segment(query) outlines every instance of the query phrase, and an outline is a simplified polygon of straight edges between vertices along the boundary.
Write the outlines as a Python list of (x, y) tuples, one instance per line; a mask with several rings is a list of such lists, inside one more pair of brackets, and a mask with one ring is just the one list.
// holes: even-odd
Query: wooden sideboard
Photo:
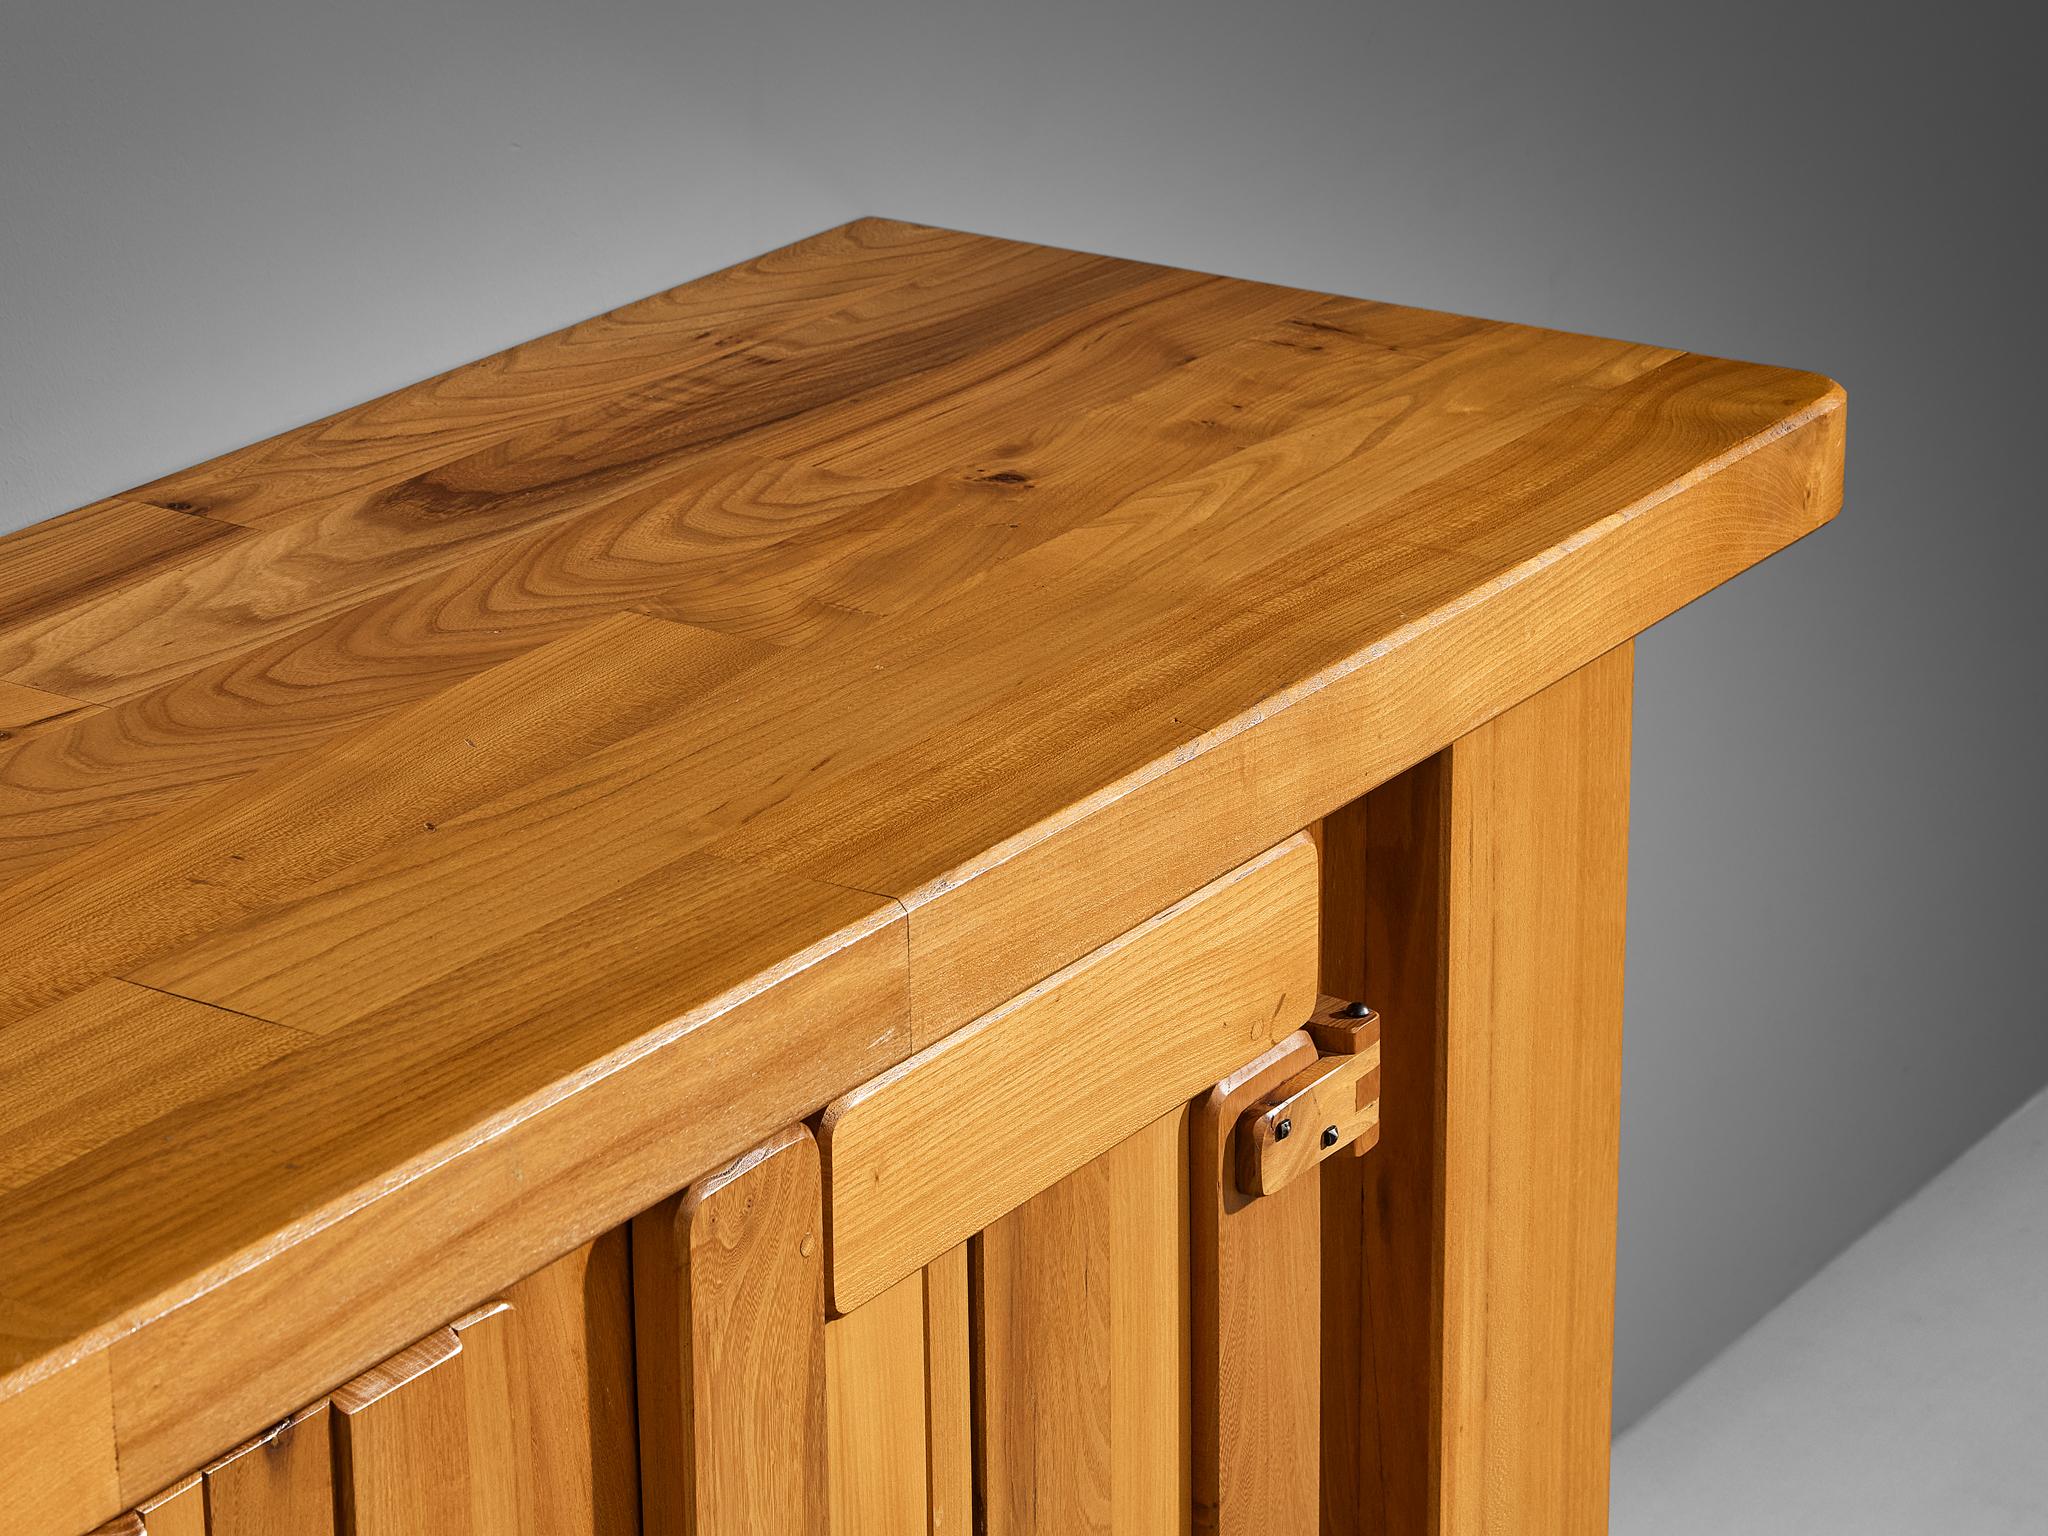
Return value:
[(0, 1536), (460, 1533), (1368, 1536), (1596, 1532), (1605, 1526), (1632, 636), (1832, 517), (1841, 502), (1843, 393), (1813, 375), (870, 219), (856, 222), (0, 540)]

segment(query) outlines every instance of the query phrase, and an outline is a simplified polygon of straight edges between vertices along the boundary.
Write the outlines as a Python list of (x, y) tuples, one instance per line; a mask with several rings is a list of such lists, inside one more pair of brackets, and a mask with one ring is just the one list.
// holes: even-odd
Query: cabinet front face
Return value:
[[(970, 1533), (1027, 1533), (1318, 1530), (1319, 1178), (1249, 1202), (1202, 1183), (1230, 1155), (1229, 1104), (1213, 1094), (1171, 1110), (843, 1315), (826, 1318), (819, 1275), (824, 1217), (813, 1140), (801, 1125), (718, 1177), (569, 1255), (352, 1381), (109, 1529), (208, 1536), (415, 1536), (628, 1536), (632, 1533)], [(1236, 1076), (1255, 1092), (1315, 1049), (1299, 1032)]]
[[(1227, 1194), (1243, 1110), (1319, 1054), (1302, 1027), (1316, 1016), (1320, 872), (1313, 839), (1298, 835), (1246, 863), (637, 1216), (479, 1304), (123, 1517), (131, 1529), (321, 1536), (619, 1536), (673, 1533), (1168, 1532), (1265, 1502), (1279, 1479), (1314, 1526), (1318, 1179), (1255, 1202)], [(1282, 1445), (1280, 1473), (1252, 1473), (1275, 1449), (1263, 1424), (1277, 1390), (1306, 1413), (1307, 1446)], [(1234, 1299), (1240, 1269), (1257, 1297), (1287, 1304), (1271, 1320)], [(1271, 1266), (1250, 1260), (1279, 1230), (1293, 1246)]]
[(475, 1306), (124, 1516), (110, 1531), (279, 1536), (965, 1536), (1304, 1536), (1602, 1529), (1629, 667), (1625, 651), (1588, 668), (1313, 828), (1270, 849), (637, 1215)]

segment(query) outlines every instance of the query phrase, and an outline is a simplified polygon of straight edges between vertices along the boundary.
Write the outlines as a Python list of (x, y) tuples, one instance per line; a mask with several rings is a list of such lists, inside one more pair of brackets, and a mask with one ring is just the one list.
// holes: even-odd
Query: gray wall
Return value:
[(1851, 506), (1842, 522), (1654, 631), (1640, 646), (1617, 1416), (1635, 1417), (2048, 1077), (2048, 1033), (2017, 959), (2041, 928), (2041, 647), (2027, 601), (2045, 545), (2027, 427), (2040, 407), (2040, 163), (2021, 164), (2031, 50), (1957, 14), (1771, 7), (1642, 5), (1571, 19), (1557, 5), (1115, 4), (733, 4), (701, 14), (647, 0), (365, 0), (304, 6), (279, 0), (0, 0), (0, 529), (39, 518), (857, 214), (875, 212), (1244, 275), (1794, 364), (1842, 378), (1851, 391)]

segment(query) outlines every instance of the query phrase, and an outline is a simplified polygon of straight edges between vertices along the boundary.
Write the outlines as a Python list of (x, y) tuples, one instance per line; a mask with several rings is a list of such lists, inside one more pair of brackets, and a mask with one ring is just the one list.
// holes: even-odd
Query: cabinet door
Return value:
[(981, 1435), (979, 1469), (988, 1536), (1027, 1536), (1040, 1531), (1152, 1536), (1188, 1529), (1189, 1500), (1188, 1115), (1184, 1107), (1168, 1114), (994, 1223), (975, 1240), (972, 1293), (981, 1367), (976, 1385)]

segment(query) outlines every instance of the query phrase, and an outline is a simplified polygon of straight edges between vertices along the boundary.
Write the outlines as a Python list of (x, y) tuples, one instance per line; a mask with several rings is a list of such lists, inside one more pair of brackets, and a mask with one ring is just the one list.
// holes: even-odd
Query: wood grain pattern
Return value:
[(952, 393), (991, 376), (1027, 372), (1055, 337), (1113, 322), (1133, 308), (1199, 288), (1194, 274), (1014, 245), (991, 253), (969, 252), (965, 277), (937, 270), (836, 307), (785, 336), (721, 354), (644, 386), (627, 388), (386, 485), (314, 500), (201, 565), (150, 576), (70, 607), (61, 638), (39, 630), (0, 650), (0, 669), (19, 680), (104, 703), (262, 643), (514, 536), (669, 481), (695, 479), (720, 452), (814, 452), (915, 406), (942, 413)]
[(339, 1524), (342, 1536), (406, 1536), (425, 1531), (471, 1536), (468, 1415), (459, 1342), (452, 1329), (441, 1329), (336, 1391), (332, 1400)]
[(1183, 1105), (993, 1223), (976, 1241), (975, 1319), (979, 1340), (980, 1483), (988, 1536), (1025, 1536), (1044, 1531), (1152, 1536), (1188, 1528), (1188, 1115)]
[[(563, 962), (555, 984), (537, 987), (490, 955), (404, 1000), (370, 1038), (383, 1042), (385, 1071), (366, 1077), (362, 1035), (320, 1041), (190, 1110), (206, 1130), (166, 1147), (157, 1135), (132, 1131), (17, 1192), (127, 1229), (118, 1267), (75, 1224), (63, 1246), (0, 1254), (13, 1276), (0, 1334), (32, 1350), (81, 1313), (119, 1318), (125, 1300), (183, 1284), (183, 1258), (212, 1243), (229, 1275), (115, 1347), (126, 1446), (122, 1471), (152, 1487), (263, 1420), (274, 1400), (305, 1402), (338, 1374), (529, 1270), (560, 1246), (613, 1226), (672, 1187), (678, 1174), (715, 1167), (731, 1143), (787, 1122), (901, 1054), (903, 989), (901, 921), (868, 915), (866, 901), (832, 889), (811, 890), (700, 860), (538, 937)], [(666, 964), (646, 973), (638, 1003), (617, 991), (605, 954), (639, 956), (659, 935)], [(293, 1212), (313, 1211), (283, 1252), (264, 1245), (259, 1263), (234, 1259), (242, 1244)], [(836, 1025), (816, 1040), (768, 1027), (786, 1005)], [(723, 885), (708, 929), (677, 921), (689, 896)], [(166, 1205), (161, 1189), (214, 1187), (222, 1197), (199, 1210)], [(300, 1109), (275, 1121), (248, 1113), (249, 1099), (296, 1098)], [(515, 1113), (493, 1120), (495, 1096), (523, 1072)], [(385, 1172), (412, 1159), (435, 1176), (386, 1186)], [(268, 1331), (233, 1325), (279, 1304), (291, 1310)], [(794, 900), (817, 937), (789, 950)], [(253, 1161), (276, 1170), (257, 1187), (237, 1178)], [(488, 1041), (497, 1076), (478, 1077), (475, 1053)], [(588, 1072), (592, 1029), (612, 1042)], [(95, 1191), (88, 1204), (62, 1192), (74, 1177)], [(66, 1250), (81, 1267), (63, 1277)]]
[[(291, 759), (237, 786), (231, 811), (207, 805), (140, 825), (0, 895), (25, 946), (0, 963), (0, 1014), (59, 999), (83, 981), (115, 965), (152, 984), (287, 1022), (290, 982), (270, 976), (305, 947), (291, 947), (291, 914), (277, 914), (266, 933), (241, 930), (178, 959), (147, 964), (165, 950), (262, 909), (398, 842), (401, 853), (439, 855), (447, 840), (433, 834), (508, 787), (605, 744), (735, 675), (757, 651), (723, 637), (639, 616), (624, 615), (433, 696), (350, 737), (335, 752)], [(308, 1003), (297, 1009), (303, 1026), (329, 1032), (341, 1022)], [(119, 888), (89, 879), (88, 869), (124, 872)], [(383, 966), (351, 975), (350, 997)], [(389, 984), (402, 988), (417, 975), (405, 972)], [(542, 921), (562, 909), (541, 905)]]
[(1313, 849), (1298, 837), (1283, 843), (827, 1107), (820, 1134), (827, 1175), (830, 1304), (836, 1313), (851, 1310), (1188, 1098), (1205, 1080), (1303, 1022), (1314, 1003), (1317, 881)]
[(194, 1474), (173, 1487), (143, 1502), (137, 1509), (145, 1536), (209, 1536), (204, 1485), (199, 1475)]
[(246, 537), (246, 531), (231, 524), (114, 498), (9, 534), (0, 547), (0, 656), (9, 656), (62, 630), (79, 611), (156, 573), (174, 572)]
[(824, 1536), (829, 1523), (823, 1294), (823, 1234), (818, 1154), (809, 1129), (798, 1124), (633, 1222), (633, 1250), (643, 1511), (647, 1536)]
[[(1413, 1406), (1428, 1399), (1427, 1376), (1403, 1378), (1391, 1363), (1406, 1356), (1427, 1362), (1428, 1317), (1406, 1317), (1389, 1307), (1390, 1267), (1397, 1264), (1420, 1276), (1419, 1295), (1427, 1302), (1431, 1248), (1409, 1228), (1411, 1188), (1389, 1188), (1386, 1151), (1385, 1015), (1380, 1014), (1382, 1121), (1372, 1147), (1359, 1158), (1334, 1158), (1320, 1167), (1322, 1213), (1320, 1470), (1322, 1536), (1387, 1536), (1426, 1529), (1412, 1520), (1413, 1496), (1396, 1486), (1398, 1468), (1387, 1467), (1388, 1438), (1406, 1435), (1413, 1444), (1428, 1444), (1427, 1416)], [(1382, 989), (1392, 984), (1386, 974), (1367, 974), (1368, 878), (1415, 867), (1388, 848), (1386, 865), (1368, 862), (1368, 807), (1406, 793), (1426, 764), (1324, 818), (1315, 828), (1322, 875), (1321, 976), (1325, 996), (1393, 1005)], [(1411, 1093), (1395, 1116), (1396, 1145), (1427, 1158), (1434, 1119)], [(1406, 1044), (1418, 1030), (1425, 1040), (1434, 1010), (1410, 992), (1400, 995), (1401, 1084), (1408, 1085)], [(1426, 1217), (1431, 1193), (1425, 1178), (1419, 1192)]]
[(1446, 928), (1441, 940), (1446, 1023), (1441, 1525), (1448, 1530), (1602, 1532), (1606, 1527), (1619, 1113), (1632, 654), (1623, 646), (1461, 740), (1450, 751)]
[(300, 514), (309, 504), (390, 484), (523, 427), (818, 319), (853, 299), (943, 273), (964, 276), (1017, 249), (1005, 243), (881, 219), (862, 219), (629, 305), (157, 481), (134, 492), (136, 499), (256, 526)]
[(96, 706), (19, 684), (0, 681), (0, 743), (25, 741), (33, 736), (64, 729), (99, 711)]
[[(0, 884), (16, 881), (124, 828), (248, 777), (280, 759), (306, 753), (549, 643), (563, 640), (695, 574), (729, 569), (747, 550), (771, 545), (871, 500), (886, 487), (781, 463), (746, 461), (686, 485), (622, 499), (584, 518), (503, 542), (444, 569), (100, 709), (82, 705), (38, 728), (39, 744), (0, 751)], [(746, 648), (734, 642), (721, 649), (738, 658)]]
[(1315, 1047), (1299, 1030), (1219, 1083), (1193, 1106), (1190, 1121), (1193, 1531), (1218, 1536), (1317, 1536), (1320, 1516), (1320, 1312), (1308, 1302), (1320, 1282), (1321, 1181), (1300, 1178), (1279, 1192), (1255, 1198), (1243, 1194), (1236, 1167), (1236, 1122), (1245, 1110), (1315, 1061)]
[(630, 1252), (627, 1228), (621, 1225), (506, 1289), (516, 1325), (523, 1388), (514, 1399), (520, 1426), (519, 1454), (531, 1529), (545, 1536), (634, 1536), (640, 1529)]
[[(0, 856), (0, 1026), (120, 979), (322, 1037), (261, 1064), (196, 1040), (177, 1078), (203, 1087), (1, 1195), (0, 1402), (30, 1402), (91, 1356), (119, 1403), (121, 1491), (86, 1475), (62, 1497), (74, 1529), (105, 1519), (512, 1281), (1029, 988), (1829, 520), (1842, 499), (1843, 395), (1816, 376), (866, 219), (0, 541), (1, 729)], [(541, 1198), (520, 1200), (511, 1171), (531, 1157)], [(835, 982), (812, 975), (837, 947), (858, 951)], [(590, 943), (598, 970), (566, 965), (562, 947)], [(55, 1098), (92, 1098), (85, 1065)]]
[(329, 1403), (323, 1400), (285, 1420), (264, 1435), (228, 1454), (205, 1469), (209, 1536), (334, 1536), (334, 1496)]
[(926, 1297), (922, 1270), (902, 1279), (853, 1312), (828, 1322), (825, 1331), (830, 1528), (835, 1536), (900, 1536), (928, 1529)]
[(110, 978), (0, 1028), (0, 1057), (8, 1066), (0, 1081), (0, 1120), (8, 1129), (0, 1144), (0, 1191), (13, 1190), (111, 1141), (136, 1125), (206, 1097), (210, 1091), (286, 1054), (310, 1038), (301, 1032)]
[(88, 1521), (123, 1506), (115, 1449), (111, 1387), (105, 1355), (94, 1355), (40, 1380), (29, 1388), (0, 1395), (0, 1531), (5, 1536), (45, 1536), (50, 1530), (76, 1530), (82, 1522), (77, 1512), (90, 1510)]
[(929, 1536), (964, 1536), (972, 1529), (974, 1513), (972, 1354), (968, 1244), (963, 1243), (936, 1258), (924, 1271), (924, 1299), (927, 1436), (927, 1504)]
[(461, 1347), (460, 1361), (466, 1432), (465, 1466), (468, 1487), (470, 1528), (477, 1533), (540, 1531), (537, 1491), (531, 1478), (528, 1364), (521, 1337), (522, 1327), (510, 1304), (500, 1300), (471, 1311), (450, 1325)]

